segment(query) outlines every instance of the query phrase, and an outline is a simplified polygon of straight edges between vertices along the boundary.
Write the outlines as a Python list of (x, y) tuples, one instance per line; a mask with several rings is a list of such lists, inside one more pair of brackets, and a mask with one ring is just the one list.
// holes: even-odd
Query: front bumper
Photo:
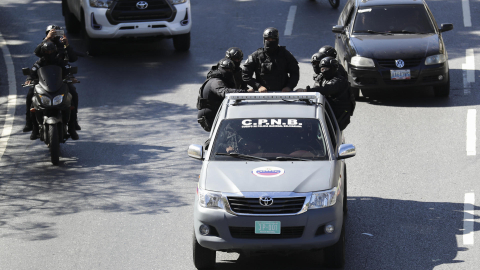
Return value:
[[(98, 8), (86, 7), (84, 16), (85, 18), (86, 29), (88, 36), (92, 38), (113, 39), (125, 37), (171, 37), (177, 35), (186, 34), (190, 32), (192, 23), (190, 3), (189, 1), (183, 4), (175, 5), (176, 10), (176, 15), (173, 21), (161, 21), (125, 22), (119, 23), (114, 25), (110, 23), (107, 17), (107, 8)], [(188, 23), (183, 22), (186, 17), (188, 18)]]
[[(406, 88), (434, 86), (442, 85), (447, 83), (449, 79), (449, 70), (448, 61), (442, 64), (432, 65), (426, 66), (422, 63), (416, 67), (406, 68), (404, 69), (410, 69), (411, 76), (411, 80), (391, 80), (391, 74), (390, 72), (391, 68), (385, 68), (376, 63), (376, 68), (361, 68), (350, 66), (349, 81), (352, 87), (363, 89), (375, 89), (398, 88)], [(439, 75), (443, 75), (443, 79), (439, 80)]]
[[(198, 203), (198, 195), (196, 196), (194, 210), (194, 226), (196, 239), (201, 246), (214, 250), (220, 251), (237, 252), (275, 251), (314, 250), (334, 245), (339, 240), (343, 221), (343, 192), (337, 198), (337, 203), (333, 206), (321, 209), (312, 209), (298, 215), (278, 216), (255, 216), (233, 215), (221, 209), (212, 209), (201, 207)], [(298, 238), (269, 239), (233, 238), (229, 227), (255, 228), (255, 221), (280, 221), (282, 229), (288, 227), (303, 227), (303, 233)], [(199, 233), (199, 227), (203, 224), (214, 227), (218, 236), (204, 236)], [(333, 225), (335, 229), (333, 233), (329, 234), (325, 233), (324, 229), (326, 225)]]

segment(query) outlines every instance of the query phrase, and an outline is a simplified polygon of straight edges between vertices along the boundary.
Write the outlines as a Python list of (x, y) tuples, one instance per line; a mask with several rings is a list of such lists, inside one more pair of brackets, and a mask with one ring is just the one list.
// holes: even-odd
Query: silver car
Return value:
[(320, 93), (270, 93), (266, 94), (228, 94), (217, 115), (207, 145), (190, 145), (188, 155), (203, 162), (194, 205), (194, 219), (193, 256), (195, 266), (199, 269), (212, 269), (215, 265), (216, 251), (237, 252), (248, 255), (260, 252), (323, 250), (327, 263), (332, 267), (343, 267), (345, 256), (345, 242), (344, 215), (346, 211), (346, 187), (347, 177), (344, 159), (355, 156), (355, 146), (343, 143), (344, 139), (328, 103)]

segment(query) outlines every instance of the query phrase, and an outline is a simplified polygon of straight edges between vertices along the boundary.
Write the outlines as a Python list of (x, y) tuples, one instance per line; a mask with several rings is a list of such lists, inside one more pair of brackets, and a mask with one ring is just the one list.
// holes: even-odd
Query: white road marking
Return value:
[(297, 6), (291, 6), (289, 12), (288, 16), (285, 30), (284, 35), (285, 36), (289, 36), (292, 34), (293, 26), (295, 18), (296, 10), (297, 10)]
[(469, 109), (467, 115), (467, 124), (466, 137), (467, 135), (466, 146), (467, 156), (475, 156), (476, 154), (476, 109)]
[(0, 34), (0, 50), (2, 51), (7, 70), (9, 89), (7, 108), (4, 125), (0, 138), (0, 162), (6, 149), (7, 145), (12, 129), (14, 120), (16, 103), (17, 93), (15, 76), (15, 72), (12, 58), (10, 53), (6, 42), (1, 33)]
[(464, 21), (464, 27), (470, 27), (472, 26), (470, 13), (470, 9), (469, 0), (462, 0), (462, 6)]
[(466, 52), (466, 63), (462, 64), (463, 76), (464, 94), (467, 95), (471, 93), (472, 85), (475, 81), (475, 67), (474, 50), (472, 49), (467, 49)]
[(464, 222), (463, 241), (463, 245), (473, 245), (474, 243), (474, 210), (475, 198), (474, 193), (466, 193), (465, 195), (464, 210)]

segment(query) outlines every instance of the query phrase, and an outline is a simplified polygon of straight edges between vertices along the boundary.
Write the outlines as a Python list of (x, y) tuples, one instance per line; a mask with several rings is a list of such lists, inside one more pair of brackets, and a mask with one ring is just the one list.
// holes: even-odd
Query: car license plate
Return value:
[(281, 222), (279, 221), (255, 221), (255, 234), (280, 234), (281, 228)]
[(391, 72), (391, 80), (407, 80), (411, 79), (411, 77), (410, 70), (408, 69), (406, 70), (390, 70)]

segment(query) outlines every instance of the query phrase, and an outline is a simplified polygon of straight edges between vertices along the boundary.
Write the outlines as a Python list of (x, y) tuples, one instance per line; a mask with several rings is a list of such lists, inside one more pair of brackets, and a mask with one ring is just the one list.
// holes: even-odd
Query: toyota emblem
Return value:
[(136, 7), (139, 9), (146, 9), (148, 7), (148, 3), (145, 1), (140, 1), (136, 3)]
[(399, 59), (394, 61), (396, 62), (395, 63), (398, 68), (400, 68), (404, 67), (405, 64), (403, 60)]
[(273, 198), (272, 198), (268, 196), (263, 196), (259, 198), (259, 201), (260, 205), (265, 206), (271, 206), (273, 203)]

